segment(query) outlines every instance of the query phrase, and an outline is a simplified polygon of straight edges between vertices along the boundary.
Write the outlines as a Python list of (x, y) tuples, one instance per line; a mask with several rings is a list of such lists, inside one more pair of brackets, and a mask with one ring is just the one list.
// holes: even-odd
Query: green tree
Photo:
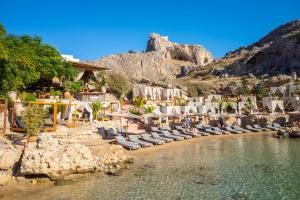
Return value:
[(241, 86), (237, 88), (236, 87), (235, 93), (238, 95), (245, 95), (250, 94), (250, 88), (249, 90), (248, 86), (244, 85), (242, 86)]
[(267, 95), (268, 94), (266, 88), (262, 85), (264, 84), (258, 84), (257, 86), (252, 89), (252, 93), (257, 97), (261, 98)]
[(4, 27), (0, 25), (0, 90), (4, 93), (10, 90), (26, 89), (27, 87), (44, 85), (49, 83), (53, 77), (57, 77), (67, 79), (71, 79), (76, 76), (77, 72), (71, 65), (70, 63), (64, 61), (58, 51), (53, 47), (47, 44), (42, 43), (42, 39), (40, 37), (20, 36), (6, 34)]
[(108, 79), (107, 82), (110, 89), (110, 90), (120, 98), (123, 97), (128, 94), (128, 93), (131, 89), (131, 85), (128, 79), (121, 75), (122, 74), (112, 73), (114, 74), (110, 74)]

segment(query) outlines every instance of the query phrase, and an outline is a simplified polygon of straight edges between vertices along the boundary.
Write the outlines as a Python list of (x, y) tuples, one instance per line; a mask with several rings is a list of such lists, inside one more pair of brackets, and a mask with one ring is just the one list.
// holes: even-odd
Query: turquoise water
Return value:
[(108, 176), (100, 175), (92, 176), (72, 185), (62, 186), (52, 186), (46, 190), (43, 190), (31, 195), (23, 196), (23, 199), (71, 199), (122, 199), (126, 200), (143, 199), (258, 199), (300, 199), (300, 140), (294, 139), (279, 140), (268, 136), (245, 136), (245, 137), (208, 140), (200, 140), (187, 144), (183, 144), (178, 147), (165, 149), (161, 151), (148, 154), (142, 158), (138, 159), (136, 164), (130, 169), (125, 171), (121, 176)]

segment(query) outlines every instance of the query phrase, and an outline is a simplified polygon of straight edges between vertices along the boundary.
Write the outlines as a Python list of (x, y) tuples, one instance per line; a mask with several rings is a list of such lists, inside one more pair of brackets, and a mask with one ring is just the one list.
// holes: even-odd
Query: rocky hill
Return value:
[(234, 51), (227, 53), (223, 58), (214, 60), (213, 62), (204, 69), (195, 70), (191, 75), (194, 77), (202, 76), (206, 73), (217, 75), (228, 73), (229, 74), (238, 76), (250, 73), (257, 75), (267, 74), (271, 75), (284, 74), (289, 74), (296, 71), (299, 75), (300, 69), (300, 20), (295, 20), (279, 27), (272, 31), (260, 40), (246, 47), (242, 47)]
[(175, 78), (180, 74), (182, 68), (204, 66), (212, 62), (213, 60), (211, 53), (201, 46), (197, 45), (178, 44), (173, 42), (170, 42), (166, 36), (160, 36), (159, 34), (151, 33), (148, 39), (146, 52), (131, 52), (104, 57), (94, 62), (96, 65), (109, 68), (114, 72), (120, 73), (134, 81), (139, 81), (144, 79), (156, 82), (163, 80), (169, 80)]

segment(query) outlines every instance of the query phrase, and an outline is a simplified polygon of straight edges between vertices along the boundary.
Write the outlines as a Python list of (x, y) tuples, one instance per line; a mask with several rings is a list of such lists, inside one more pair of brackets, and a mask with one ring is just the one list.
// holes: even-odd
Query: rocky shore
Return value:
[(102, 172), (111, 175), (118, 175), (122, 169), (126, 168), (127, 164), (133, 162), (133, 160), (127, 157), (126, 152), (122, 147), (117, 146), (103, 154), (93, 155), (90, 149), (86, 146), (82, 144), (66, 142), (67, 141), (54, 137), (47, 133), (42, 133), (37, 138), (35, 142), (29, 142), (24, 148), (18, 147), (20, 145), (13, 145), (10, 140), (0, 139), (0, 186), (4, 186), (10, 183), (25, 182), (35, 183), (47, 180), (52, 181), (62, 180), (73, 174), (78, 174)]

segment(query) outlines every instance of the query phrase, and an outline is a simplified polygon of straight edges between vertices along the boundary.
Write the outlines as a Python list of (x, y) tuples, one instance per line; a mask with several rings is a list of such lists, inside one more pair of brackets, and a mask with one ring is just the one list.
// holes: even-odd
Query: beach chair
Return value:
[(140, 140), (138, 136), (134, 135), (129, 135), (128, 138), (129, 141), (136, 143), (143, 147), (150, 147), (154, 145), (151, 143)]
[(271, 129), (265, 128), (262, 127), (257, 124), (254, 124), (253, 126), (254, 128), (261, 129), (263, 131), (271, 131)]
[(195, 124), (195, 128), (199, 131), (197, 132), (203, 136), (208, 136), (209, 134), (209, 133), (204, 131), (203, 127), (201, 125), (197, 124), (196, 126)]
[(225, 130), (223, 130), (218, 127), (211, 127), (212, 130), (218, 131), (224, 134), (229, 134), (232, 132)]
[(281, 129), (283, 129), (285, 128), (278, 123), (273, 123), (273, 126)]
[(268, 124), (267, 123), (266, 128), (272, 129), (270, 130), (277, 131), (281, 129), (274, 126), (270, 125), (272, 124)]
[(177, 130), (172, 130), (172, 134), (177, 136), (184, 137), (186, 139), (190, 139), (193, 137), (190, 135), (186, 134), (182, 134)]
[(167, 143), (174, 141), (173, 139), (160, 136), (157, 132), (151, 132), (152, 137), (157, 139), (165, 141)]
[(230, 126), (226, 126), (224, 127), (225, 129), (226, 130), (234, 134), (241, 134), (242, 132), (243, 131), (236, 130), (230, 127)]
[(249, 125), (246, 125), (246, 129), (251, 131), (254, 132), (260, 132), (261, 130), (262, 129), (257, 129)]
[(171, 131), (171, 127), (167, 126), (162, 126), (164, 127), (160, 127), (160, 130), (164, 130)]
[(151, 131), (154, 132), (159, 132), (160, 134), (161, 131), (161, 129), (160, 131), (158, 127), (151, 127)]
[(184, 140), (184, 137), (174, 135), (167, 131), (162, 131), (163, 136), (169, 138), (173, 139), (177, 141)]
[(175, 129), (182, 132), (183, 134), (190, 135), (193, 137), (200, 137), (201, 135), (202, 134), (198, 131), (195, 132), (187, 130), (187, 129), (180, 126), (175, 126)]
[(149, 142), (153, 144), (158, 145), (165, 144), (165, 141), (158, 139), (156, 139), (152, 137), (151, 138), (149, 134), (141, 134), (142, 139), (147, 142)]
[(204, 125), (203, 127), (205, 131), (214, 135), (222, 135), (222, 132), (216, 131), (212, 129), (211, 128), (209, 125)]
[(235, 130), (242, 131), (240, 132), (246, 133), (250, 131), (243, 128), (233, 125), (230, 126), (230, 127)]
[(133, 142), (128, 141), (127, 142), (123, 136), (117, 136), (116, 138), (116, 142), (125, 148), (129, 149), (130, 150), (135, 150), (140, 148), (142, 147), (138, 144)]

